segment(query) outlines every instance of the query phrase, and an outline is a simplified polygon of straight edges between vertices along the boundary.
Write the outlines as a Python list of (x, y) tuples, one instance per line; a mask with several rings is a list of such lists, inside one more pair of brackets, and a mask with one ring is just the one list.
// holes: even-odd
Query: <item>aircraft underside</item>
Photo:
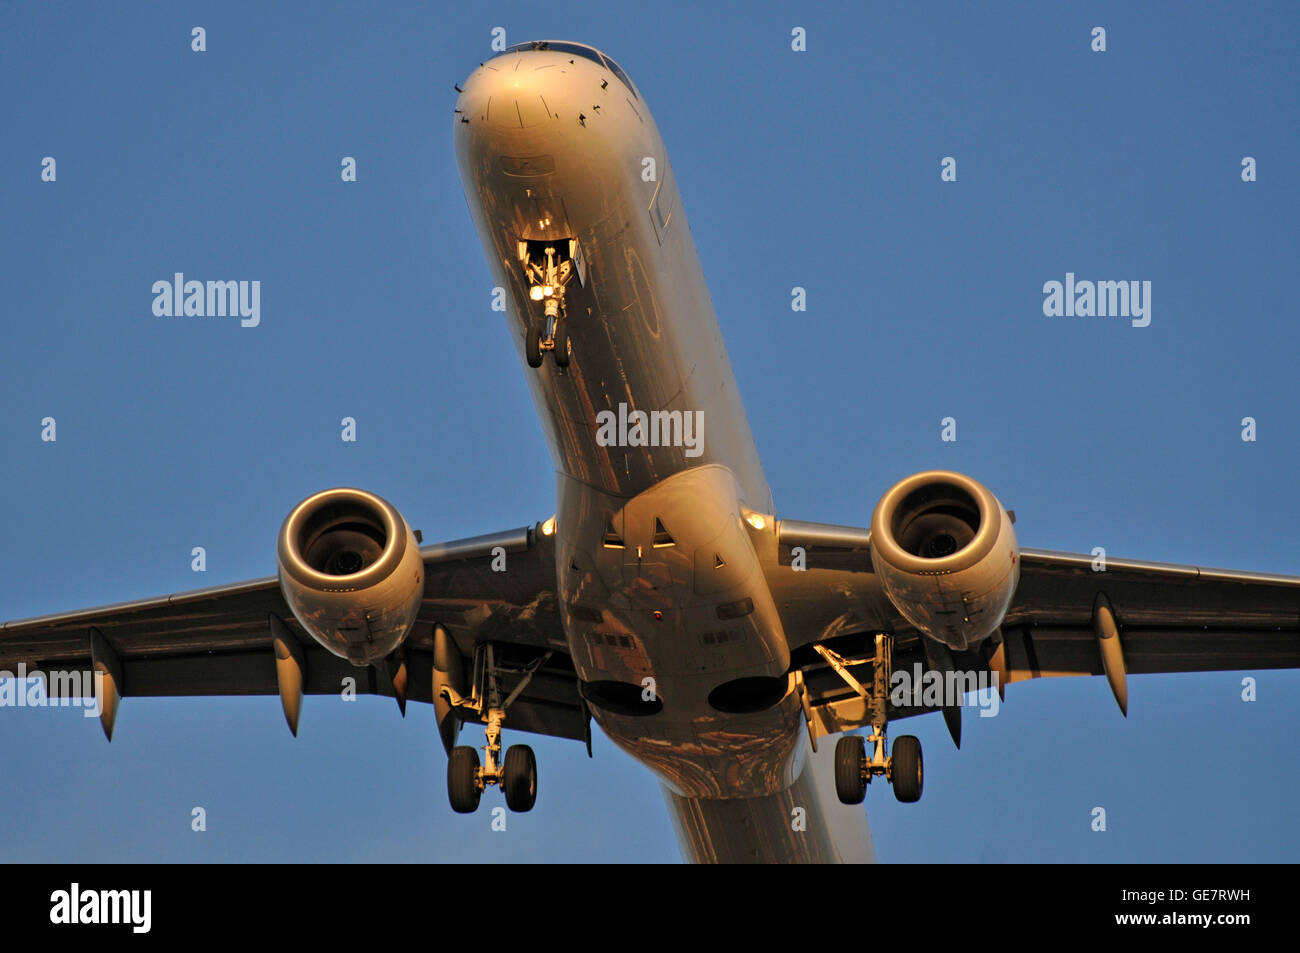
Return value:
[[(1127, 713), (1129, 674), (1300, 666), (1300, 578), (1093, 557), (1021, 548), (1012, 512), (984, 485), (960, 473), (934, 469), (898, 479), (876, 503), (868, 528), (777, 517), (668, 158), (648, 106), (617, 63), (581, 43), (524, 43), (480, 65), (464, 83), (452, 120), (463, 187), (558, 474), (555, 515), (534, 525), (459, 540), (425, 543), (394, 505), (371, 491), (341, 487), (312, 494), (291, 510), (276, 542), (277, 575), (216, 588), (0, 624), (0, 664), (92, 676), (103, 732), (111, 740), (121, 701), (134, 695), (277, 694), (295, 736), (308, 694), (336, 694), (340, 686), (433, 706), (453, 811), (472, 814), (490, 787), (499, 787), (510, 810), (529, 811), (538, 798), (540, 768), (530, 746), (504, 740), (529, 732), (591, 744), (592, 721), (660, 783), (687, 860), (715, 862), (873, 860), (863, 801), (872, 783), (910, 804), (923, 794), (924, 766), (918, 739), (890, 731), (898, 719), (937, 712), (959, 746), (964, 702), (974, 691), (996, 704), (1013, 683), (1046, 676), (1103, 676), (1121, 712)], [(465, 725), (484, 726), (485, 745), (458, 744)]]

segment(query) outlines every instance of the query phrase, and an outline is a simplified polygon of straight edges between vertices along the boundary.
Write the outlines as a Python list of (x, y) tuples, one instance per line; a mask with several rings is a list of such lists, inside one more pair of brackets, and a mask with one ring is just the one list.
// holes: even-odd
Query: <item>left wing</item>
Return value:
[[(33, 675), (70, 672), (89, 677), (97, 663), (118, 668), (120, 696), (274, 695), (279, 693), (270, 619), (276, 616), (296, 639), (305, 659), (304, 694), (339, 694), (350, 677), (357, 693), (394, 696), (394, 682), (380, 667), (359, 668), (323, 649), (294, 619), (274, 575), (241, 583), (37, 618), (0, 623), (0, 671)], [(568, 654), (555, 597), (554, 539), (534, 527), (421, 547), (426, 582), (416, 626), (404, 644), (407, 699), (432, 702), (433, 628), (441, 623), (465, 659), (473, 659), (476, 645), (492, 642), (505, 665), (522, 668), (546, 656), (508, 712), (508, 728), (581, 740), (589, 737), (588, 716)], [(507, 571), (493, 571), (493, 562), (505, 556)], [(507, 676), (504, 689), (511, 691), (518, 681)]]

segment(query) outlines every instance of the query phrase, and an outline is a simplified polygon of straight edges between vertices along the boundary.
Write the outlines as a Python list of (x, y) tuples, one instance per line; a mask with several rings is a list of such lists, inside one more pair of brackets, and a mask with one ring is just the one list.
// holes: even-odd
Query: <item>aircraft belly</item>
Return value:
[(685, 860), (697, 863), (874, 863), (876, 859), (865, 812), (858, 806), (846, 806), (835, 801), (830, 746), (823, 746), (819, 754), (808, 752), (804, 769), (792, 785), (775, 793), (758, 797), (719, 799), (683, 797), (664, 787), (664, 795)]
[(715, 464), (679, 472), (628, 501), (564, 477), (556, 526), (560, 600), (574, 665), (584, 685), (598, 687), (587, 696), (594, 716), (610, 737), (649, 766), (678, 793), (717, 797), (771, 793), (789, 785), (797, 774), (795, 754), (803, 716), (790, 679), (788, 645), (758, 557), (743, 523), (736, 481), (728, 468)]

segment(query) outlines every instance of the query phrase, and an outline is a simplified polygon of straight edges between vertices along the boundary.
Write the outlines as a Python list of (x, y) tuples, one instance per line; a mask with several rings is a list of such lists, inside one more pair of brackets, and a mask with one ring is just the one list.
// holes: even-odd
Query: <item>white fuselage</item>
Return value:
[(864, 813), (836, 801), (823, 751), (810, 771), (801, 706), (789, 674), (789, 641), (765, 576), (773, 567), (772, 502), (663, 143), (645, 102), (597, 53), (531, 49), (497, 56), (468, 76), (454, 116), (455, 143), (464, 188), (497, 284), (506, 290), (512, 331), (524, 366), (527, 328), (544, 326), (543, 305), (531, 296), (520, 243), (576, 247), (580, 274), (565, 287), (565, 322), (572, 345), (571, 364), (560, 368), (549, 354), (538, 369), (524, 367), (558, 470), (557, 588), (572, 658), (594, 716), (608, 736), (655, 772), (664, 786), (685, 853), (695, 860), (857, 860), (871, 856)]

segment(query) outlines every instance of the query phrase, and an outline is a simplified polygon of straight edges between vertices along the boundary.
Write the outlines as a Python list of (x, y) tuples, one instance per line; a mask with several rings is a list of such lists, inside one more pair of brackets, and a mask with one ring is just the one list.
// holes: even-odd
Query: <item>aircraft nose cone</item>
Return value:
[(497, 129), (526, 129), (556, 119), (547, 99), (561, 99), (564, 74), (555, 65), (538, 67), (525, 54), (495, 60), (476, 71), (469, 79), (457, 105), (461, 115), (472, 122), (480, 122)]

